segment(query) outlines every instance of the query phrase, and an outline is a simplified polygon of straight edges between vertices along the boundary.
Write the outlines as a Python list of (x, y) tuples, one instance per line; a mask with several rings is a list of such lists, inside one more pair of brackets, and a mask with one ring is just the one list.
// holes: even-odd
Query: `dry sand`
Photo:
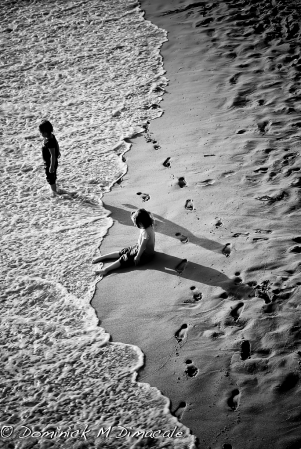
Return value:
[(199, 448), (274, 449), (296, 449), (301, 447), (300, 425), (301, 417), (300, 395), (301, 327), (299, 302), (301, 235), (299, 230), (300, 180), (299, 149), (300, 129), (299, 30), (297, 5), (287, 2), (231, 1), (215, 3), (202, 2), (142, 0), (142, 8), (146, 10), (146, 18), (168, 31), (168, 42), (163, 45), (162, 53), (169, 83), (162, 104), (164, 115), (151, 123), (147, 132), (131, 141), (133, 145), (126, 157), (128, 172), (104, 199), (104, 205), (111, 211), (114, 224), (100, 248), (102, 255), (137, 241), (137, 230), (131, 225), (130, 212), (140, 207), (150, 210), (156, 218), (157, 257), (152, 263), (144, 267), (113, 272), (99, 283), (92, 303), (104, 327), (115, 340), (140, 346), (147, 360), (139, 379), (159, 388), (172, 401), (171, 411), (199, 438)]

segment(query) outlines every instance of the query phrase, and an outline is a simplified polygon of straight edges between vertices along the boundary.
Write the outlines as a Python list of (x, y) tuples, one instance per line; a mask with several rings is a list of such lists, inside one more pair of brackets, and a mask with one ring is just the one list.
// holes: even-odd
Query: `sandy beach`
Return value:
[[(181, 449), (301, 449), (300, 371), (301, 367), (300, 270), (301, 237), (300, 226), (300, 67), (300, 4), (294, 0), (228, 0), (217, 2), (184, 0), (80, 0), (2, 0), (0, 8), (0, 31), (2, 43), (0, 106), (1, 138), (1, 282), (0, 359), (1, 372), (0, 449), (156, 448)], [(102, 279), (94, 273), (93, 257), (136, 243), (139, 230), (131, 224), (131, 212), (144, 206), (155, 218), (156, 256), (148, 265), (115, 271)], [(45, 178), (38, 125), (44, 117), (52, 121), (61, 151), (57, 181), (60, 194), (52, 196)]]
[(136, 242), (138, 233), (130, 221), (130, 212), (142, 206), (152, 212), (156, 220), (156, 258), (147, 266), (113, 272), (99, 282), (92, 302), (101, 324), (113, 340), (138, 346), (145, 354), (145, 366), (139, 373), (139, 380), (159, 389), (171, 402), (170, 410), (198, 439), (200, 449), (297, 449), (301, 447), (300, 426), (301, 415), (300, 402), (300, 264), (301, 240), (299, 228), (300, 184), (299, 150), (300, 132), (300, 78), (298, 5), (280, 1), (265, 2), (231, 1), (217, 3), (177, 1), (142, 0), (145, 17), (168, 32), (168, 40), (161, 49), (168, 83), (161, 105), (164, 115), (151, 122), (145, 132), (130, 140), (133, 148), (124, 156), (129, 170), (102, 200), (114, 222), (100, 248), (102, 255)]

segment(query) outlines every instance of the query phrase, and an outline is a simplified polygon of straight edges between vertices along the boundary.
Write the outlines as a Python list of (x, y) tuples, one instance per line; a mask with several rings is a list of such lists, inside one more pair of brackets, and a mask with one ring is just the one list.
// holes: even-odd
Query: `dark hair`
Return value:
[(41, 133), (45, 132), (49, 134), (53, 132), (53, 127), (49, 120), (44, 120), (40, 123), (39, 128), (39, 129)]
[(149, 212), (144, 209), (139, 209), (134, 212), (132, 212), (132, 218), (137, 227), (145, 229), (154, 224), (154, 220)]

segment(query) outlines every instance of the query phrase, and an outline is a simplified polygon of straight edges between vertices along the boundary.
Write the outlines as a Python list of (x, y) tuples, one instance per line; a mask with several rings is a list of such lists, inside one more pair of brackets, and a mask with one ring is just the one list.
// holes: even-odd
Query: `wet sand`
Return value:
[(114, 223), (100, 248), (102, 255), (136, 242), (138, 235), (130, 220), (130, 212), (140, 207), (150, 210), (156, 218), (156, 259), (145, 267), (116, 271), (100, 281), (92, 303), (105, 330), (111, 334), (113, 340), (138, 345), (145, 354), (145, 367), (139, 374), (139, 380), (155, 386), (172, 401), (171, 410), (198, 438), (200, 448), (295, 449), (300, 448), (300, 343), (301, 333), (299, 297), (301, 237), (299, 232), (300, 178), (299, 146), (300, 132), (299, 30), (296, 21), (298, 6), (279, 2), (264, 3), (243, 1), (220, 3), (142, 0), (147, 19), (168, 31), (168, 41), (161, 47), (168, 83), (162, 104), (164, 115), (151, 123), (145, 133), (131, 140), (132, 148), (126, 155), (127, 173), (104, 198), (104, 206), (110, 210)]

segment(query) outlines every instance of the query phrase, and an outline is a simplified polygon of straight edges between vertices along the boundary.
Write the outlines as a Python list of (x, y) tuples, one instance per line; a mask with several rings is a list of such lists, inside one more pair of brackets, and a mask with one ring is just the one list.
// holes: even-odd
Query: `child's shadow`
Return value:
[(228, 296), (236, 299), (249, 298), (254, 296), (254, 290), (246, 284), (243, 284), (240, 278), (236, 277), (232, 279), (228, 278), (225, 274), (217, 270), (183, 259), (160, 252), (156, 252), (154, 259), (145, 265), (131, 268), (127, 268), (122, 270), (124, 272), (135, 270), (154, 270), (187, 279), (191, 281), (205, 284), (211, 286), (219, 287), (225, 291), (221, 294), (221, 298), (226, 299)]
[[(187, 229), (179, 225), (156, 214), (152, 214), (155, 219), (155, 231), (168, 236), (179, 239), (183, 243), (187, 241), (202, 247), (208, 250), (220, 253), (223, 249), (225, 245), (223, 245), (215, 241), (210, 240), (204, 237), (197, 236), (193, 234)], [(130, 216), (130, 212), (137, 209), (137, 207), (133, 205), (129, 204), (122, 204), (129, 209), (128, 210), (104, 203), (104, 206), (108, 208), (111, 212), (111, 217), (115, 220), (124, 225), (129, 226), (133, 226)]]
[[(183, 259), (160, 252), (156, 252), (156, 255), (153, 261), (146, 266), (149, 269), (156, 270), (176, 276), (180, 276), (193, 282), (199, 282), (208, 285), (222, 288), (227, 294), (229, 296), (235, 297), (235, 299), (239, 299), (254, 296), (254, 290), (246, 284), (243, 284), (241, 279), (237, 277), (230, 279), (223, 273), (215, 269), (198, 264), (194, 262)], [(223, 298), (227, 297), (224, 293)]]

